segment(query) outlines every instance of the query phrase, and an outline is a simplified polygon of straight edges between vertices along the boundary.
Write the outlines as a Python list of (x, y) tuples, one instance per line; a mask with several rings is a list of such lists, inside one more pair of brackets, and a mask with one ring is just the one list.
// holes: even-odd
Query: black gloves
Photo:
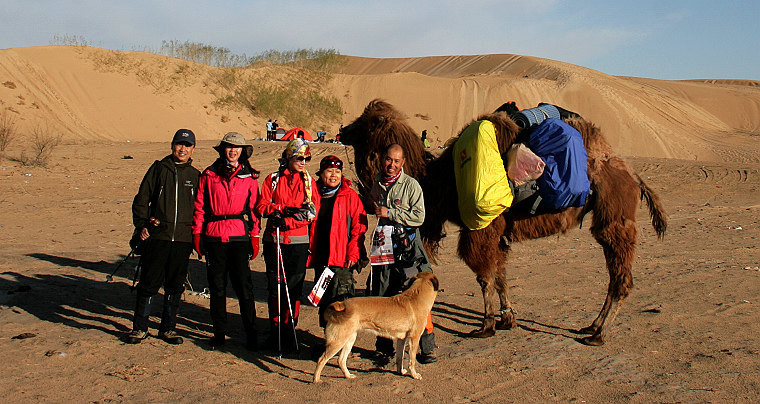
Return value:
[(295, 207), (285, 207), (283, 210), (283, 216), (287, 217), (291, 217), (299, 221), (309, 220), (309, 215), (310, 211), (307, 205), (299, 208)]
[(270, 215), (268, 219), (268, 223), (273, 227), (275, 228), (279, 228), (281, 230), (285, 230), (289, 229), (282, 215), (279, 211), (276, 211)]
[(300, 213), (301, 208), (293, 207), (288, 206), (283, 209), (283, 215), (286, 217), (296, 217), (294, 216)]

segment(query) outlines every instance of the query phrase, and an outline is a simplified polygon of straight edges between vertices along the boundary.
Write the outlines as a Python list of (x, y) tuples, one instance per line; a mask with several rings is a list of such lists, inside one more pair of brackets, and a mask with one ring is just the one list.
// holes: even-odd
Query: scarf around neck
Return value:
[(341, 187), (342, 183), (340, 183), (336, 186), (334, 187), (330, 187), (326, 185), (320, 181), (318, 184), (319, 186), (319, 191), (321, 196), (324, 197), (328, 197), (328, 198), (336, 194), (340, 187)]
[(390, 176), (384, 175), (382, 179), (381, 180), (382, 185), (387, 186), (393, 185), (398, 179), (403, 172), (403, 167), (398, 173), (392, 176)]

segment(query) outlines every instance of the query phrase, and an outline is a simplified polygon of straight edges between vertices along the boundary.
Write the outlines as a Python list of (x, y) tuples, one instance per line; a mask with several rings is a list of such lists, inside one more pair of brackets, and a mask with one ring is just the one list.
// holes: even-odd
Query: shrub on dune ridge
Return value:
[[(219, 68), (209, 71), (204, 83), (215, 97), (214, 103), (217, 107), (242, 109), (259, 118), (276, 117), (289, 125), (307, 127), (318, 121), (327, 122), (340, 120), (342, 110), (339, 99), (323, 90), (331, 79), (336, 68), (345, 64), (348, 60), (335, 49), (300, 49), (288, 51), (268, 50), (252, 57), (232, 53), (229, 49), (192, 41), (164, 40), (159, 50), (144, 48), (141, 51), (202, 64)], [(191, 63), (172, 68), (173, 62), (168, 59), (155, 63), (130, 57), (127, 53), (115, 51), (93, 51), (89, 56), (98, 70), (126, 74), (134, 74), (143, 84), (153, 87), (156, 93), (166, 93), (178, 87), (191, 85), (205, 74), (200, 67)], [(54, 37), (50, 44), (84, 47), (91, 44), (81, 36), (64, 35)]]
[(260, 68), (238, 69), (226, 69), (216, 76), (216, 107), (237, 107), (247, 110), (256, 116), (265, 117), (277, 116), (282, 120), (293, 126), (308, 127), (316, 121), (338, 121), (343, 112), (338, 99), (325, 93), (322, 89), (331, 77), (325, 73), (290, 67), (274, 70), (270, 67), (265, 66)]

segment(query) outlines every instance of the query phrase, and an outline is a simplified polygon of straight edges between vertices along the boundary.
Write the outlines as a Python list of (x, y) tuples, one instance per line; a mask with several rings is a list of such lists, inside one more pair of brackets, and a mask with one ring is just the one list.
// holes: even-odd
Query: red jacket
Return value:
[[(260, 197), (257, 181), (248, 168), (240, 166), (232, 177), (228, 180), (219, 173), (221, 164), (215, 163), (201, 174), (197, 196), (195, 200), (192, 233), (218, 238), (223, 242), (248, 240), (249, 237), (257, 236), (260, 231), (260, 217), (253, 209)], [(245, 221), (238, 218), (212, 220), (214, 215), (237, 215), (242, 214), (247, 215), (252, 223), (251, 229), (247, 230)], [(248, 198), (248, 209), (244, 206)]]
[[(255, 210), (260, 217), (266, 217), (277, 211), (282, 212), (285, 207), (301, 208), (305, 200), (305, 193), (302, 173), (292, 172), (287, 168), (279, 174), (276, 189), (272, 190), (272, 177), (274, 173), (267, 176), (262, 184), (261, 195), (256, 205)], [(288, 230), (280, 230), (280, 242), (286, 244), (309, 244), (309, 220), (297, 220), (292, 217), (284, 217)], [(315, 181), (312, 177), (311, 182), (312, 195), (311, 200), (318, 212), (320, 204), (320, 197)], [(274, 242), (275, 230), (268, 222), (263, 237), (264, 242)]]
[[(345, 267), (347, 261), (357, 262), (360, 257), (360, 245), (363, 245), (365, 234), (368, 226), (367, 215), (358, 194), (352, 189), (350, 180), (343, 178), (342, 183), (335, 196), (330, 233), (330, 249), (328, 261), (328, 265), (341, 267)], [(316, 231), (317, 224), (316, 222), (311, 226), (310, 249), (313, 253), (317, 245)], [(307, 267), (313, 267), (311, 253), (307, 261)]]

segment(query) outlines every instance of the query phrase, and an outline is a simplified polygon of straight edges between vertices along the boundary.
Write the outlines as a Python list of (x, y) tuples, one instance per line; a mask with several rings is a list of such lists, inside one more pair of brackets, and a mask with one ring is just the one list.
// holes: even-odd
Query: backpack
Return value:
[(548, 118), (538, 125), (529, 135), (528, 144), (529, 148), (545, 162), (544, 173), (537, 179), (538, 193), (542, 199), (541, 206), (550, 209), (559, 209), (584, 206), (590, 191), (590, 183), (587, 172), (587, 154), (580, 132), (563, 121), (555, 118)]

